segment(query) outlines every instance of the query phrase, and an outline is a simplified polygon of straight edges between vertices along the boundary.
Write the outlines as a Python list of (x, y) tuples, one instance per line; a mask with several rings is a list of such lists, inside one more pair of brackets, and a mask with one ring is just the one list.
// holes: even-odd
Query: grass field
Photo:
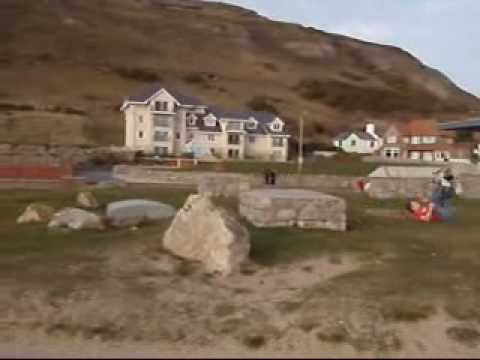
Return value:
[[(457, 217), (454, 222), (446, 224), (419, 224), (407, 219), (403, 220), (367, 215), (364, 210), (368, 208), (391, 209), (402, 209), (404, 204), (401, 200), (382, 201), (369, 199), (360, 194), (345, 193), (340, 195), (348, 200), (349, 231), (345, 233), (326, 231), (291, 229), (259, 229), (249, 226), (252, 241), (251, 258), (258, 268), (269, 269), (300, 265), (307, 261), (323, 258), (333, 265), (348, 262), (352, 256), (367, 265), (337, 277), (332, 281), (297, 285), (301, 291), (294, 301), (285, 302), (282, 313), (293, 313), (310, 321), (299, 326), (308, 329), (317, 326), (323, 320), (314, 316), (329, 301), (334, 303), (341, 300), (343, 305), (368, 311), (374, 309), (384, 323), (413, 323), (428, 319), (438, 313), (444, 313), (462, 324), (468, 324), (469, 328), (449, 329), (449, 336), (459, 342), (475, 341), (476, 328), (480, 325), (480, 284), (477, 279), (480, 269), (480, 250), (478, 213), (480, 200), (456, 200)], [(20, 292), (40, 287), (53, 297), (64, 296), (83, 286), (90, 288), (101, 287), (104, 280), (111, 275), (104, 264), (119, 251), (134, 253), (140, 244), (147, 246), (149, 254), (160, 250), (161, 236), (169, 222), (146, 226), (136, 231), (127, 230), (102, 232), (72, 232), (47, 230), (43, 225), (15, 225), (15, 219), (27, 204), (40, 201), (58, 207), (73, 204), (74, 191), (0, 191), (0, 286), (14, 287)], [(152, 189), (144, 190), (114, 189), (95, 191), (102, 204), (112, 200), (137, 197), (161, 200), (179, 207), (190, 192), (186, 190)], [(344, 337), (343, 331), (317, 333), (319, 340), (348, 342), (360, 350), (367, 338)], [(184, 263), (176, 271), (177, 276), (187, 280), (195, 270)], [(254, 294), (256, 290), (239, 288), (234, 291)], [(235, 309), (229, 302), (222, 304), (222, 309)], [(236, 204), (228, 199), (222, 201), (233, 209)], [(226, 312), (216, 308), (213, 317)], [(255, 279), (255, 270), (248, 275)], [(371, 335), (368, 342), (379, 337)], [(128, 277), (116, 279), (127, 282)], [(386, 344), (374, 344), (380, 348)]]
[[(366, 176), (382, 164), (376, 163), (369, 163), (363, 162), (361, 156), (346, 154), (342, 154), (331, 158), (306, 159), (304, 163), (302, 172), (305, 174), (318, 174), (348, 176)], [(221, 172), (244, 173), (251, 173), (262, 174), (268, 167), (279, 174), (298, 173), (298, 166), (296, 161), (282, 163), (274, 162), (268, 162), (250, 161), (246, 160), (244, 161), (228, 161), (217, 163), (201, 163), (196, 166), (177, 170), (180, 171), (210, 171)]]

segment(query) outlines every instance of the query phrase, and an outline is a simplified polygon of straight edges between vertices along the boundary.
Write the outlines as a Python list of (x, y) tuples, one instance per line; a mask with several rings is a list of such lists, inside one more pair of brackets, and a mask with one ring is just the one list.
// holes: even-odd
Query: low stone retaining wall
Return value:
[[(210, 192), (219, 195), (234, 195), (240, 191), (248, 190), (250, 188), (258, 188), (264, 186), (264, 178), (263, 174), (246, 174), (218, 172), (176, 171), (167, 171), (157, 167), (122, 165), (116, 165), (113, 170), (113, 177), (129, 183), (160, 184), (170, 184), (192, 186), (198, 186), (200, 192)], [(278, 174), (276, 180), (276, 187), (289, 188), (295, 188), (320, 189), (324, 190), (335, 189), (352, 189), (355, 178), (351, 177), (326, 175), (316, 175)]]
[[(199, 192), (219, 195), (236, 196), (239, 192), (251, 189), (265, 187), (263, 174), (255, 174), (223, 173), (188, 171), (168, 171), (155, 167), (123, 165), (116, 165), (113, 170), (113, 176), (128, 183), (135, 184), (152, 184), (175, 185), (193, 187), (198, 187)], [(367, 192), (372, 198), (387, 199), (413, 197), (420, 192), (428, 194), (432, 191), (433, 184), (431, 178), (402, 178), (386, 177), (384, 178), (367, 178), (371, 185)], [(295, 174), (279, 174), (277, 178), (276, 188), (303, 188), (323, 191), (348, 190), (357, 189), (355, 182), (360, 178), (342, 176), (322, 175), (313, 175), (307, 174), (299, 176)], [(480, 176), (470, 175), (460, 175), (460, 182), (464, 192), (461, 196), (465, 198), (480, 198)]]

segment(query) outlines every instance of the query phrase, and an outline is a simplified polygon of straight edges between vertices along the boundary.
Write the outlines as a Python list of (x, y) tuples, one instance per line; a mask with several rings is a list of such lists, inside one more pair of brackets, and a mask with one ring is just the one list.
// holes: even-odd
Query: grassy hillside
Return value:
[(280, 113), (295, 130), (299, 113), (306, 111), (307, 133), (311, 139), (323, 139), (353, 124), (360, 124), (367, 117), (388, 121), (414, 116), (460, 116), (480, 108), (478, 99), (460, 89), (442, 74), (428, 67), (401, 49), (369, 43), (292, 24), (271, 21), (250, 11), (232, 6), (197, 1), (169, 0), (1, 0), (0, 5), (0, 20), (2, 24), (0, 60), (0, 142), (13, 142), (99, 144), (122, 144), (123, 124), (118, 110), (123, 98), (148, 82), (158, 81), (204, 99), (208, 102), (234, 108), (266, 109)]

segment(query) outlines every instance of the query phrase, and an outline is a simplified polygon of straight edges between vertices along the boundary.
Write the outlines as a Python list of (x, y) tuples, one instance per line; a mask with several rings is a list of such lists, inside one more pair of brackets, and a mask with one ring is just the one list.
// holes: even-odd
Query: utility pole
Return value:
[(298, 158), (298, 174), (302, 174), (303, 164), (303, 147), (304, 127), (304, 113), (302, 113), (301, 117), (300, 115), (299, 138)]

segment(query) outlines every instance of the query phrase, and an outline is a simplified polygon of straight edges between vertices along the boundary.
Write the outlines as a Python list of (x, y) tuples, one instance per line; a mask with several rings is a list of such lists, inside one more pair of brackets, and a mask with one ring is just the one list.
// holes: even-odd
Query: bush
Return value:
[(20, 104), (4, 103), (0, 103), (0, 111), (34, 111), (35, 109), (36, 108), (32, 105), (26, 104)]
[(391, 89), (387, 88), (361, 86), (336, 80), (326, 80), (306, 79), (302, 81), (293, 89), (299, 92), (300, 96), (307, 100), (314, 101), (320, 101), (332, 107), (347, 111), (356, 111), (360, 110), (378, 113), (385, 113), (397, 111), (412, 111), (425, 114), (429, 114), (435, 111), (449, 111), (456, 112), (461, 110), (461, 107), (450, 104), (445, 104), (435, 97), (424, 91), (418, 89), (399, 78), (389, 78)]
[(185, 82), (192, 84), (199, 84), (203, 85), (206, 84), (206, 81), (202, 74), (198, 73), (190, 73), (186, 75), (183, 78)]
[(142, 68), (115, 67), (112, 67), (111, 70), (118, 75), (125, 78), (138, 81), (147, 82), (161, 81), (161, 79), (155, 71), (150, 69)]
[(274, 103), (279, 101), (279, 100), (272, 98), (264, 96), (259, 96), (252, 98), (247, 104), (247, 105), (251, 110), (258, 111), (264, 111), (269, 112), (273, 114), (278, 115), (279, 113)]

